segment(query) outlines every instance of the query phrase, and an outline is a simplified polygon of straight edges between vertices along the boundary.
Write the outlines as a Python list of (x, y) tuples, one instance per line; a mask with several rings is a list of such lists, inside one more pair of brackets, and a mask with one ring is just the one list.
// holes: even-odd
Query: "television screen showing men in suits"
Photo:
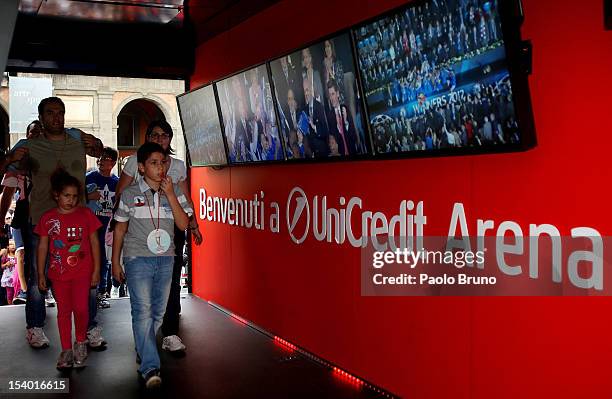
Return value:
[(264, 64), (220, 81), (216, 83), (220, 107), (222, 116), (230, 163), (235, 164), (268, 161), (284, 160), (284, 155), (279, 135), (277, 121), (267, 69)]
[(177, 97), (177, 102), (192, 166), (218, 166), (227, 165), (226, 151), (222, 135), (220, 121), (213, 88), (213, 85), (208, 85)]
[(345, 33), (326, 40), (271, 61), (270, 64), (275, 91), (281, 134), (285, 143), (286, 158), (291, 159), (322, 159), (332, 157), (349, 157), (368, 153), (369, 142), (366, 138), (362, 103), (355, 71), (355, 65), (349, 33)]
[(447, 149), (453, 150), (471, 148), (500, 147), (519, 144), (520, 136), (516, 117), (497, 0), (436, 0), (411, 6), (354, 29), (359, 68), (369, 115), (369, 121), (375, 152), (380, 154)]

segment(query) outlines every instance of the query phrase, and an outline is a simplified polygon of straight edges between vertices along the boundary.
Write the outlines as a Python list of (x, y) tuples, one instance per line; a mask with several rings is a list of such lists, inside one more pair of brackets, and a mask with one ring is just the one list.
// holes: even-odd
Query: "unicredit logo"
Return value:
[[(305, 192), (299, 187), (295, 187), (290, 193), (287, 201), (286, 212), (286, 218), (288, 231), (292, 241), (300, 245), (307, 237), (310, 225), (310, 207)], [(301, 236), (297, 235), (302, 231), (295, 232), (296, 226), (304, 224), (305, 226), (304, 230)], [(305, 223), (298, 223), (305, 217)]]

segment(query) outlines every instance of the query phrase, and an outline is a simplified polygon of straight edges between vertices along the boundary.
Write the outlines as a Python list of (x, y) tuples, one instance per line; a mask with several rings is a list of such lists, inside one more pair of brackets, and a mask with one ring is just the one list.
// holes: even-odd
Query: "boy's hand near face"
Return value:
[(168, 198), (175, 197), (177, 196), (174, 192), (173, 184), (171, 178), (167, 176), (166, 176), (161, 180), (160, 187), (165, 194)]

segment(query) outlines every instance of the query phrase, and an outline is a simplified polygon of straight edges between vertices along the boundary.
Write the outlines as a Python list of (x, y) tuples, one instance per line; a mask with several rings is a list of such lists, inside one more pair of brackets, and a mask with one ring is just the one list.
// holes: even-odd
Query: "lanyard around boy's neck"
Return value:
[[(148, 200), (147, 189), (147, 192), (145, 192), (145, 197), (149, 211), (152, 224), (153, 224), (155, 230), (159, 230), (160, 226), (160, 206), (161, 208), (159, 201), (160, 201), (159, 194), (158, 196), (157, 217), (157, 225), (156, 225), (153, 217), (153, 213), (152, 213), (150, 204)], [(154, 207), (155, 205), (154, 198), (154, 194), (152, 194), (152, 199)]]

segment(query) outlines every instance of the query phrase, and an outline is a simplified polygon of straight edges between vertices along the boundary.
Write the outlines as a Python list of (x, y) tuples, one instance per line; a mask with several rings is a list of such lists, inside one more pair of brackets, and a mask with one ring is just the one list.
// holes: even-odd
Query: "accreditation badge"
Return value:
[(167, 252), (171, 244), (171, 239), (169, 233), (162, 229), (155, 229), (148, 234), (147, 241), (147, 245), (149, 250), (153, 253), (157, 255), (161, 255)]

